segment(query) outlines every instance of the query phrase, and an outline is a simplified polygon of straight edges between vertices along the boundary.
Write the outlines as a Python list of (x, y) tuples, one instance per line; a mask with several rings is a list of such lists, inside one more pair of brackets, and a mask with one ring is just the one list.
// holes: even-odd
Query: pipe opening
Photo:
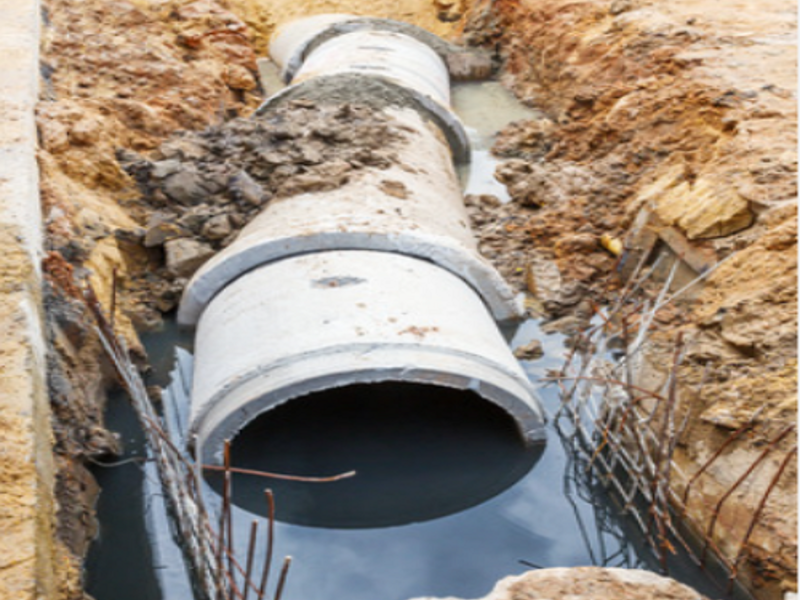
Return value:
[[(232, 461), (235, 467), (300, 475), (331, 475), (356, 469), (356, 477), (325, 484), (270, 480), (259, 477), (236, 475), (233, 501), (253, 513), (264, 513), (263, 489), (271, 487), (279, 500), (276, 518), (287, 523), (330, 528), (367, 528), (406, 524), (443, 517), (481, 503), (504, 491), (531, 470), (543, 452), (543, 445), (526, 445), (514, 420), (504, 410), (472, 392), (424, 384), (401, 382), (385, 382), (328, 389), (292, 400), (263, 414), (247, 425), (232, 441)], [(209, 473), (210, 484), (220, 491), (222, 477)]]

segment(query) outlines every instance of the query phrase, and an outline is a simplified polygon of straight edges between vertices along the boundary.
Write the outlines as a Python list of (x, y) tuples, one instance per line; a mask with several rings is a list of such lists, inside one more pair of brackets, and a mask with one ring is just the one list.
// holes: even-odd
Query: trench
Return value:
[[(305, 398), (271, 411), (250, 425), (234, 445), (234, 463), (248, 468), (311, 475), (358, 470), (356, 478), (330, 484), (282, 482), (244, 476), (236, 478), (234, 492), (234, 537), (236, 549), (243, 555), (252, 519), (264, 514), (263, 488), (271, 486), (277, 499), (276, 556), (293, 555), (294, 563), (283, 598), (290, 600), (343, 597), (359, 600), (400, 600), (424, 595), (475, 598), (486, 595), (500, 578), (537, 568), (595, 565), (661, 570), (658, 561), (633, 523), (621, 513), (619, 502), (594, 480), (585, 478), (551, 424), (546, 446), (525, 446), (507, 414), (468, 393), (443, 392), (409, 384), (386, 384), (366, 395), (358, 386)], [(87, 591), (97, 600), (191, 598), (192, 586), (169, 528), (155, 475), (150, 466), (131, 460), (114, 467), (95, 469), (103, 490), (98, 507), (100, 531), (87, 560)], [(455, 93), (455, 106), (467, 126), (476, 156), (470, 172), (461, 173), (466, 193), (497, 193), (490, 177), (494, 165), (489, 151), (491, 134), (508, 121), (530, 115), (495, 83), (462, 85)], [(540, 338), (545, 354), (540, 360), (521, 362), (526, 375), (535, 383), (561, 365), (566, 349), (563, 335), (542, 333), (539, 322), (530, 319), (509, 336), (512, 348)], [(175, 363), (175, 346), (188, 347), (187, 336), (168, 320), (163, 331), (143, 337), (153, 368), (150, 384), (165, 386)], [(109, 401), (108, 424), (121, 432), (127, 447), (122, 460), (143, 456), (143, 442), (132, 411), (120, 394)], [(711, 598), (741, 597), (727, 594), (713, 581), (711, 569), (701, 572), (679, 551), (670, 559), (669, 574)], [(544, 407), (551, 415), (560, 402), (557, 387), (538, 386)], [(374, 397), (404, 396), (408, 404), (375, 402)]]

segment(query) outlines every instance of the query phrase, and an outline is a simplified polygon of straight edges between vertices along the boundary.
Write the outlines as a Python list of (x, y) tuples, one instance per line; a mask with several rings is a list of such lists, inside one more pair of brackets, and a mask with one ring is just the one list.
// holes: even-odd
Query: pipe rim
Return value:
[(422, 28), (412, 24), (390, 19), (352, 16), (324, 26), (316, 33), (298, 45), (282, 69), (282, 78), (285, 83), (290, 83), (308, 56), (321, 45), (332, 39), (355, 32), (366, 31), (383, 31), (403, 35), (424, 44), (444, 60), (452, 45), (434, 34)]
[(399, 234), (360, 232), (322, 232), (303, 237), (293, 236), (263, 240), (246, 247), (247, 237), (239, 239), (206, 263), (197, 271), (186, 287), (178, 312), (178, 321), (183, 325), (196, 325), (207, 307), (219, 293), (236, 280), (257, 268), (294, 257), (331, 251), (375, 251), (401, 255), (426, 261), (438, 266), (458, 277), (474, 289), (497, 321), (506, 322), (520, 319), (524, 312), (520, 302), (506, 281), (485, 259), (455, 244), (448, 238), (405, 231)]

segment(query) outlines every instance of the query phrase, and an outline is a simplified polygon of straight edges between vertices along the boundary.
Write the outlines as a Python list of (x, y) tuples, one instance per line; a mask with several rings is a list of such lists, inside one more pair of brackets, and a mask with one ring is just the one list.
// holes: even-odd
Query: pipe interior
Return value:
[[(499, 407), (472, 392), (425, 384), (398, 382), (349, 385), (297, 398), (266, 412), (247, 425), (231, 442), (232, 463), (235, 467), (307, 476), (325, 476), (356, 470), (357, 476), (332, 483), (306, 483), (282, 481), (247, 475), (235, 475), (233, 499), (238, 506), (258, 514), (265, 513), (264, 489), (270, 487), (278, 498), (277, 517), (281, 521), (310, 526), (340, 528), (381, 527), (423, 521), (448, 515), (479, 504), (508, 488), (534, 466), (544, 447), (526, 446), (512, 417)], [(222, 478), (217, 474), (208, 475), (210, 483), (219, 490)]]

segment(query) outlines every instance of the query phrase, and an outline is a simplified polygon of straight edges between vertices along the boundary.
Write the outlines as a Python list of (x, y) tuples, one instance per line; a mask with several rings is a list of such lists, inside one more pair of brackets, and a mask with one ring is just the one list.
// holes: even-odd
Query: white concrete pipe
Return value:
[(393, 382), (418, 383), (463, 390), (497, 404), (513, 417), (526, 441), (543, 440), (543, 415), (530, 385), (480, 299), (460, 278), (430, 263), (398, 254), (363, 251), (332, 251), (291, 258), (256, 269), (236, 280), (215, 297), (203, 314), (197, 330), (190, 434), (197, 436), (204, 462), (219, 464), (224, 439), (230, 439), (258, 415), (292, 399), (358, 384)]
[(434, 122), (444, 132), (456, 162), (469, 161), (469, 140), (461, 120), (451, 111), (449, 74), (443, 56), (451, 46), (424, 30), (402, 23), (385, 19), (375, 19), (345, 15), (319, 15), (290, 23), (279, 30), (273, 37), (270, 48), (272, 60), (282, 69), (282, 76), (289, 87), (267, 100), (257, 112), (262, 114), (285, 99), (309, 88), (306, 84), (319, 85), (322, 81), (350, 76), (378, 79), (402, 92), (408, 101), (413, 101), (416, 110)]
[[(303, 54), (294, 78), (301, 80), (263, 105), (261, 112), (292, 97), (297, 90), (319, 103), (365, 102), (392, 120), (397, 139), (390, 140), (392, 157), (389, 167), (367, 166), (350, 171), (341, 188), (274, 198), (230, 246), (204, 265), (188, 284), (178, 313), (181, 323), (197, 325), (189, 439), (196, 439), (204, 461), (219, 464), (224, 440), (232, 438), (260, 414), (293, 399), (316, 394), (335, 402), (335, 391), (375, 383), (421, 384), (473, 393), (506, 410), (527, 442), (544, 440), (544, 416), (538, 400), (494, 322), (520, 318), (522, 309), (512, 289), (480, 254), (470, 228), (453, 164), (454, 153), (468, 151), (442, 123), (442, 114), (458, 121), (449, 108), (449, 79), (439, 54), (416, 39), (394, 32), (391, 23), (378, 19), (378, 30), (361, 30), (361, 21), (345, 15), (327, 15), (283, 28), (272, 48), (280, 61)], [(299, 36), (295, 44), (283, 39), (292, 31)], [(325, 37), (326, 28), (338, 27), (333, 36)]]
[(362, 249), (396, 252), (428, 260), (461, 277), (480, 295), (497, 321), (519, 319), (522, 308), (513, 291), (499, 274), (478, 252), (447, 146), (437, 133), (413, 109), (390, 109), (383, 111), (395, 120), (397, 131), (401, 131), (404, 139), (397, 143), (396, 160), (387, 169), (369, 168), (356, 171), (345, 185), (335, 190), (302, 194), (274, 200), (241, 233), (236, 241), (205, 264), (195, 275), (186, 289), (178, 317), (182, 324), (195, 324), (209, 301), (236, 278), (258, 266), (300, 254), (336, 249)]

